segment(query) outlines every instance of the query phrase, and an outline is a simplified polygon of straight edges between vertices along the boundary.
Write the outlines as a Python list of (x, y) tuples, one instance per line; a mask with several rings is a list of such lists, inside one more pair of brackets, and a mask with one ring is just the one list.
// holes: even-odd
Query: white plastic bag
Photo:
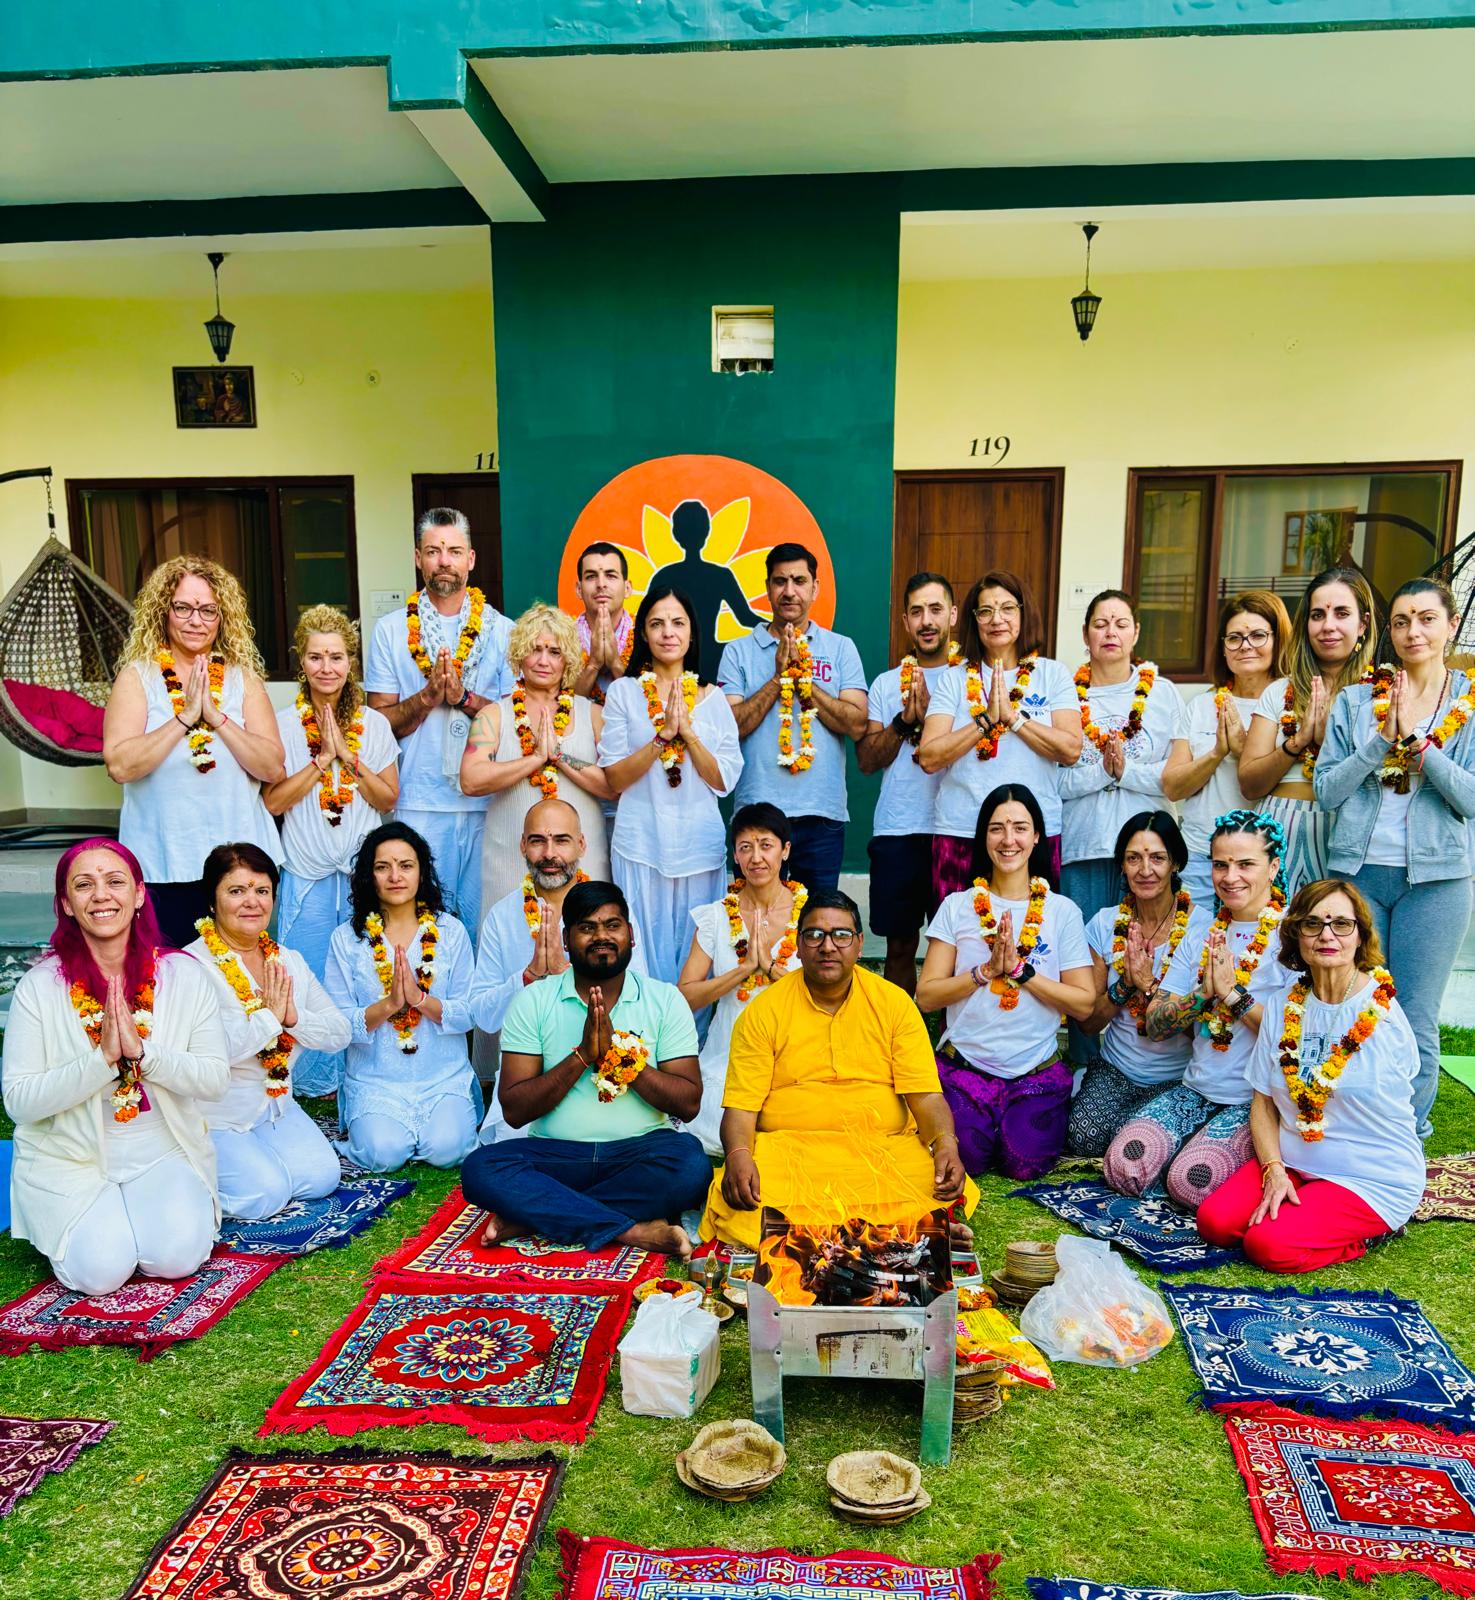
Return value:
[(639, 1305), (634, 1323), (619, 1344), (622, 1403), (626, 1411), (638, 1415), (683, 1418), (694, 1415), (720, 1374), (719, 1327), (717, 1318), (701, 1308), (701, 1295), (691, 1294), (676, 1297), (656, 1292)]
[(1049, 1359), (1111, 1367), (1131, 1367), (1157, 1353), (1172, 1340), (1172, 1328), (1164, 1301), (1137, 1278), (1106, 1241), (1062, 1235), (1057, 1242), (1058, 1277), (1031, 1299), (1020, 1319), (1020, 1329)]

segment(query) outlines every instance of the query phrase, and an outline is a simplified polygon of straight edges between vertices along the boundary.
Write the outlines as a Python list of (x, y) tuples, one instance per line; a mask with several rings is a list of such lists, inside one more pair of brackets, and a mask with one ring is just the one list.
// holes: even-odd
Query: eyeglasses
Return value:
[(1224, 635), (1224, 645), (1231, 650), (1247, 648), (1261, 648), (1271, 641), (1272, 633), (1267, 629), (1260, 629), (1247, 632), (1231, 632)]
[(975, 614), (978, 620), (985, 622), (991, 621), (996, 616), (1001, 620), (1010, 620), (1020, 616), (1020, 608), (1018, 604), (1010, 602), (995, 606), (983, 606), (976, 609)]
[(799, 935), (800, 941), (813, 949), (817, 949), (829, 938), (838, 949), (848, 948), (857, 936), (853, 929), (841, 928), (805, 928)]
[(174, 618), (182, 622), (187, 621), (196, 614), (205, 622), (219, 621), (221, 613), (219, 605), (212, 603), (193, 605), (184, 602), (170, 601), (169, 609)]
[(1350, 938), (1357, 930), (1357, 921), (1352, 917), (1330, 917), (1320, 918), (1312, 916), (1304, 919), (1300, 926), (1301, 933), (1316, 936), (1329, 929), (1339, 939)]

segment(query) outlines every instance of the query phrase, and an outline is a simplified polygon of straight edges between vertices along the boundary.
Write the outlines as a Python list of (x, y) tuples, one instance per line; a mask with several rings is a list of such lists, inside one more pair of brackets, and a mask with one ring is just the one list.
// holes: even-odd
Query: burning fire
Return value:
[(764, 1285), (781, 1304), (843, 1306), (923, 1306), (951, 1286), (946, 1212), (933, 1213), (911, 1224), (875, 1224), (856, 1217), (839, 1224), (804, 1224), (766, 1210), (754, 1281)]

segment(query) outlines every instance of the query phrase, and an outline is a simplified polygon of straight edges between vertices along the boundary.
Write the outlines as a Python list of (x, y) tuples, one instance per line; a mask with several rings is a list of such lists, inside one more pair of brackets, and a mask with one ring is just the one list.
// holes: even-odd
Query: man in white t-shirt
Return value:
[(481, 836), (487, 797), (464, 796), (459, 787), (460, 760), (472, 719), (482, 707), (509, 694), (514, 682), (506, 659), (511, 622), (468, 582), (475, 562), (467, 519), (456, 509), (440, 508), (425, 511), (416, 522), (414, 560), (423, 584), (403, 609), (382, 616), (374, 629), (363, 681), (370, 705), (385, 714), (400, 744), (400, 797), (394, 816), (427, 838), (449, 910), (473, 937), (479, 924)]
[(913, 648), (902, 664), (879, 675), (869, 689), (867, 726), (857, 751), (862, 773), (883, 773), (868, 849), (871, 866), (869, 927), (887, 942), (885, 977), (911, 995), (915, 992), (919, 931), (935, 908), (931, 887), (931, 862), (936, 794), (942, 775), (924, 773), (915, 755), (928, 710), (931, 688), (948, 664), (957, 611), (953, 589), (945, 576), (924, 570), (909, 578), (903, 595), (902, 623)]

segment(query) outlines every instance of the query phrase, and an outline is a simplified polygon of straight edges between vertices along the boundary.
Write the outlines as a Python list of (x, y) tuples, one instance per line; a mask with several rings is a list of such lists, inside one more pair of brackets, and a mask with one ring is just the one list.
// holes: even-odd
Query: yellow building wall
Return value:
[[(254, 366), (259, 426), (238, 432), (178, 430), (172, 413), (171, 366), (208, 361), (199, 300), (0, 299), (0, 468), (52, 465), (60, 538), (67, 542), (65, 480), (116, 477), (151, 478), (314, 474), (353, 476), (361, 607), (367, 620), (370, 589), (402, 587), (411, 575), (412, 473), (467, 472), (497, 443), (489, 283), (485, 289), (428, 294), (359, 292), (230, 300), (228, 312), (239, 327), (232, 359)], [(0, 740), (0, 808), (116, 808), (119, 792), (100, 768), (65, 769), (20, 756)], [(0, 593), (16, 580), (46, 535), (41, 484), (24, 482), (0, 487)]]
[[(1095, 331), (1084, 346), (1075, 335), (1069, 302), (1079, 279), (904, 283), (900, 293), (895, 459), (897, 469), (975, 468), (983, 464), (969, 453), (973, 439), (1008, 435), (1010, 452), (999, 468), (1065, 468), (1057, 651), (1068, 661), (1079, 659), (1083, 608), (1068, 603), (1075, 584), (1088, 596), (1123, 579), (1128, 468), (1453, 460), (1475, 463), (1475, 261), (1106, 276), (1092, 286), (1104, 296)], [(1472, 490), (1466, 487), (1456, 530), (1471, 532)]]

